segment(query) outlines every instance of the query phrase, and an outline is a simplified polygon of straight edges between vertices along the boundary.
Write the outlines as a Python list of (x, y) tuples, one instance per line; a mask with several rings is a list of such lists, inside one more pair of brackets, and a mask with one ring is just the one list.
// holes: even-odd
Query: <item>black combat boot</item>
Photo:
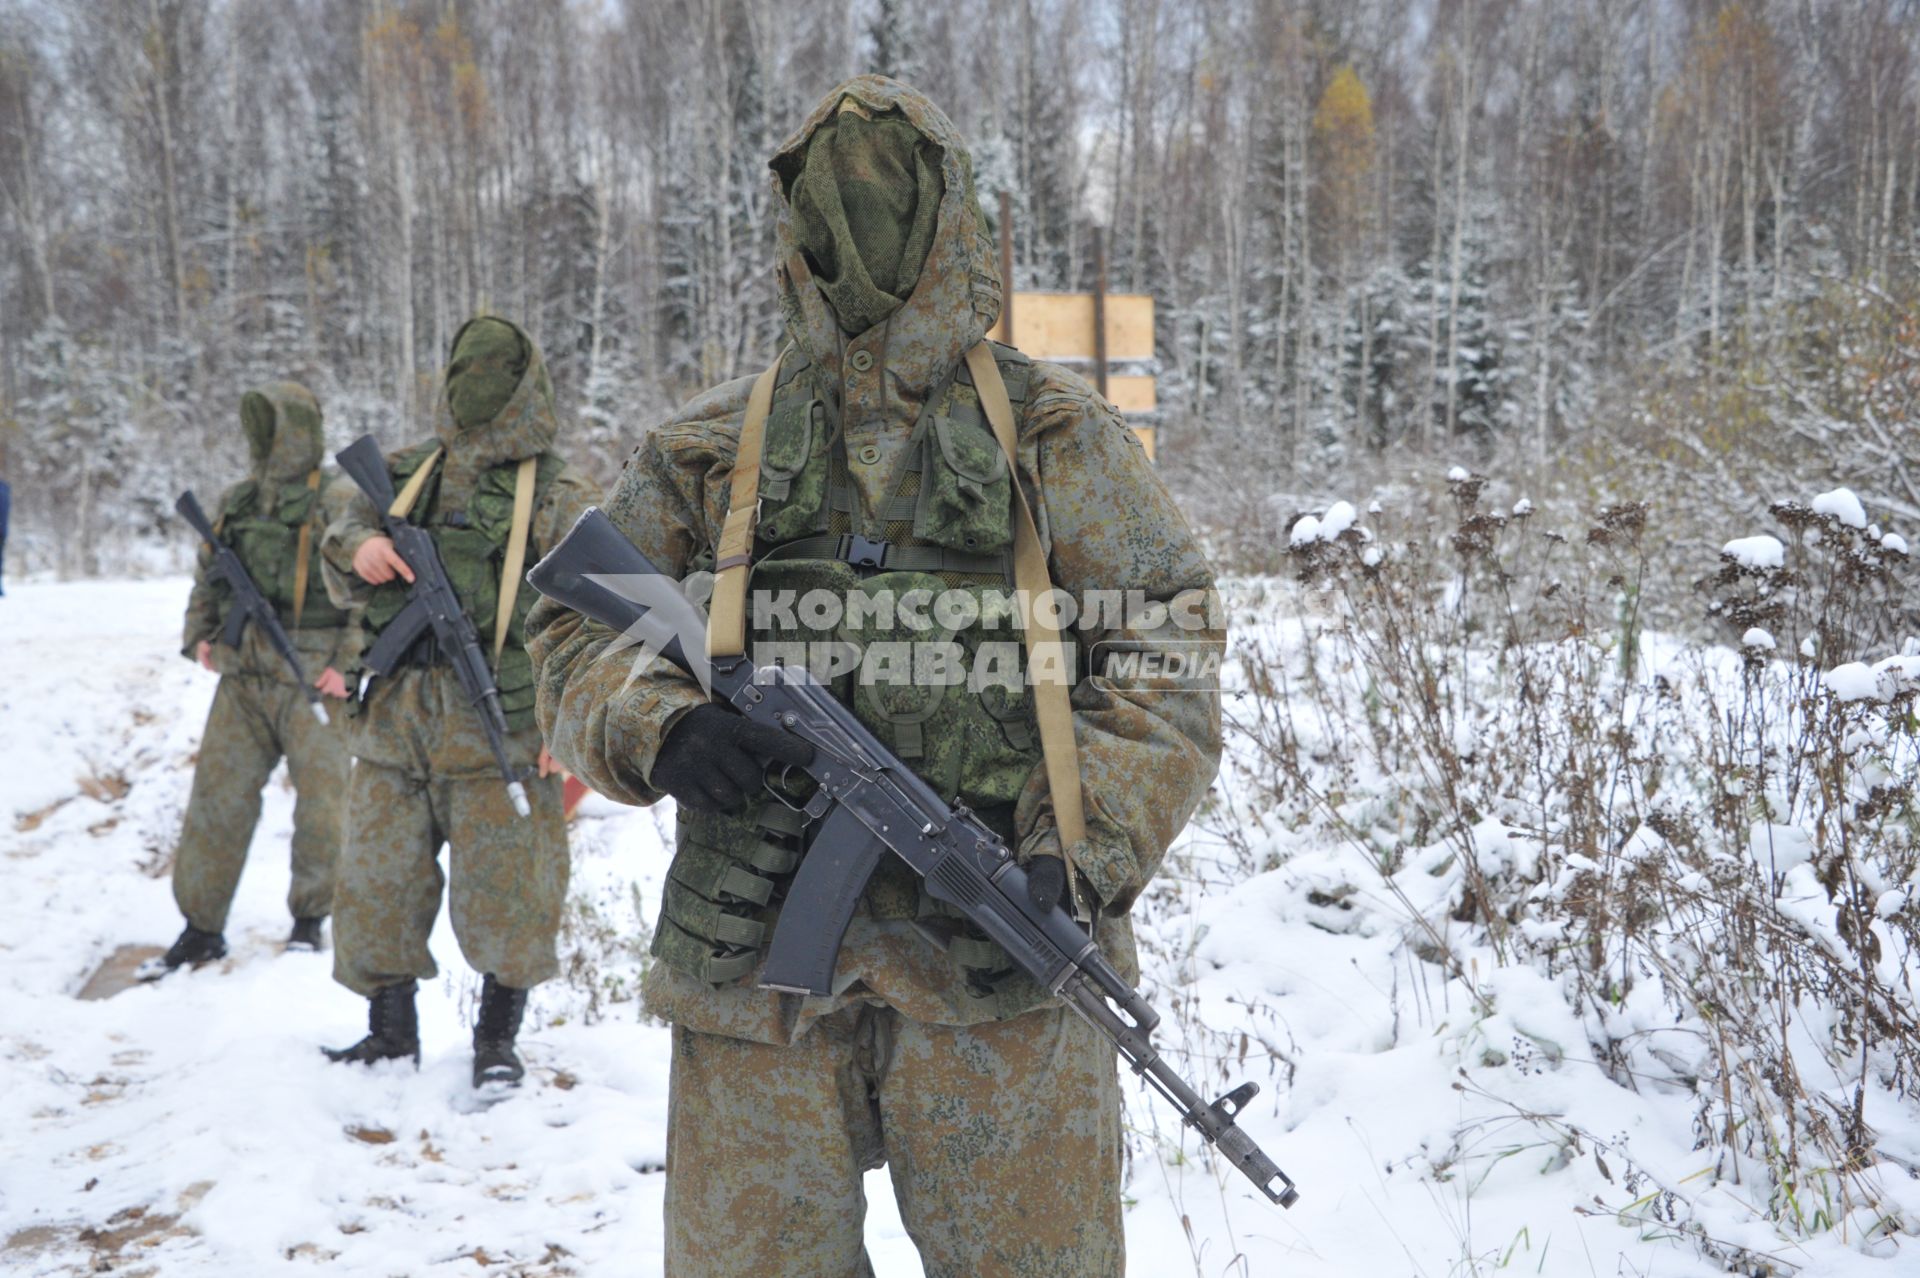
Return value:
[(369, 1064), (384, 1060), (410, 1057), (417, 1067), (420, 1059), (417, 1013), (415, 1003), (416, 981), (410, 980), (382, 987), (369, 1000), (369, 1034), (349, 1048), (321, 1050), (333, 1062)]
[(285, 947), (287, 951), (316, 952), (322, 948), (324, 917), (313, 917), (311, 918), (296, 918), (294, 925)]
[(524, 1075), (524, 1067), (515, 1050), (515, 1042), (525, 1009), (527, 990), (506, 986), (489, 973), (484, 978), (478, 1016), (473, 1033), (474, 1056), (472, 1082), (475, 1089), (494, 1084), (517, 1086)]
[(222, 933), (202, 931), (189, 923), (174, 943), (164, 954), (145, 961), (136, 968), (135, 978), (142, 981), (157, 980), (184, 965), (198, 967), (225, 957), (227, 953), (227, 946)]

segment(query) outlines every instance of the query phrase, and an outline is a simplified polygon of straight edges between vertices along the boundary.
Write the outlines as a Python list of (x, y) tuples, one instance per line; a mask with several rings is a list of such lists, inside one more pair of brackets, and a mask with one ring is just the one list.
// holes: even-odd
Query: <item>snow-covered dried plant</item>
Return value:
[[(1735, 538), (1697, 589), (1732, 646), (1695, 645), (1643, 632), (1640, 604), (1662, 526), (1648, 504), (1611, 505), (1580, 531), (1544, 529), (1530, 502), (1490, 509), (1485, 478), (1455, 470), (1442, 514), (1359, 518), (1344, 502), (1297, 522), (1289, 539), (1304, 638), (1256, 632), (1238, 645), (1248, 690), (1229, 712), (1252, 748), (1235, 756), (1275, 811), (1334, 833), (1363, 853), (1405, 913), (1407, 945), (1491, 1009), (1496, 996), (1472, 964), (1526, 965), (1549, 977), (1584, 1022), (1594, 1059), (1623, 1089), (1675, 1089), (1694, 1098), (1694, 1140), (1716, 1182), (1735, 1184), (1788, 1237), (1845, 1226), (1859, 1237), (1920, 1228), (1886, 1204), (1882, 1176), (1920, 1174), (1900, 1142), (1878, 1139), (1874, 1115), (1920, 1088), (1920, 803), (1920, 642), (1901, 636), (1910, 577), (1906, 542), (1874, 525), (1846, 489), (1771, 507), (1779, 533)], [(1619, 1206), (1690, 1234), (1703, 1250), (1731, 1255), (1689, 1217), (1684, 1193), (1672, 1185)], [(1410, 874), (1440, 878), (1443, 895), (1408, 890)]]

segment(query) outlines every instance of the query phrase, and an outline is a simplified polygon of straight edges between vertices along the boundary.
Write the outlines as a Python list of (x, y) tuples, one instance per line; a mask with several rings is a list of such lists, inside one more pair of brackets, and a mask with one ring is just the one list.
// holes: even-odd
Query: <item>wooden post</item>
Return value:
[(1105, 299), (1107, 288), (1107, 267), (1103, 229), (1096, 225), (1092, 230), (1095, 265), (1095, 278), (1093, 296), (1093, 314), (1096, 384), (1102, 398), (1106, 397), (1108, 392), (1107, 341), (1105, 314)]
[(1000, 269), (1003, 287), (1002, 328), (1005, 344), (1009, 346), (1017, 345), (1014, 323), (1014, 295), (1012, 221), (1012, 203), (1010, 191), (1002, 190), (999, 195), (999, 237)]

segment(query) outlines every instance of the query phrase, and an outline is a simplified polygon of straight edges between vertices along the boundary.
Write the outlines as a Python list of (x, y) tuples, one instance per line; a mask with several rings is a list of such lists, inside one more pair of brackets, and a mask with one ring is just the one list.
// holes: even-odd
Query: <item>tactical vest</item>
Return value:
[[(507, 461), (482, 472), (465, 511), (443, 511), (438, 500), (442, 468), (437, 466), (416, 501), (409, 519), (430, 532), (449, 580), (487, 650), (491, 649), (503, 569), (511, 528), (518, 461)], [(524, 586), (517, 592), (507, 638), (493, 674), (509, 732), (532, 727), (535, 694), (532, 664), (525, 646), (525, 620), (538, 593)], [(406, 604), (407, 583), (397, 579), (374, 588), (362, 617), (370, 644)], [(437, 444), (426, 443), (403, 450), (389, 464), (397, 491), (436, 453)], [(536, 510), (555, 477), (565, 468), (564, 458), (543, 452), (536, 467), (534, 506)]]
[[(834, 403), (814, 391), (812, 371), (802, 355), (787, 353), (767, 418), (760, 482), (761, 508), (749, 594), (749, 652), (760, 665), (773, 656), (798, 657), (792, 646), (842, 644), (862, 657), (892, 651), (897, 659), (875, 679), (858, 670), (833, 677), (832, 689), (874, 733), (944, 797), (961, 799), (1011, 842), (1015, 802), (1041, 760), (1022, 641), (1012, 606), (1013, 476), (962, 364), (951, 384), (932, 395), (916, 424), (896, 493), (879, 513), (880, 538), (855, 533), (857, 501)], [(680, 832), (652, 951), (670, 966), (713, 984), (733, 982), (751, 973), (765, 947), (782, 893), (814, 832), (790, 794), (764, 795), (744, 815), (680, 811)], [(873, 917), (913, 920), (939, 937), (979, 997), (990, 997), (1012, 966), (1003, 952), (922, 890), (917, 876), (893, 858), (884, 858), (869, 885), (865, 904)], [(834, 625), (812, 624), (804, 607), (792, 609), (797, 625), (756, 604), (789, 592), (803, 601), (812, 590), (849, 602)], [(1018, 419), (1027, 396), (1030, 361), (1011, 347), (992, 348)], [(958, 670), (926, 668), (938, 650), (961, 655)], [(952, 609), (900, 606), (935, 599), (945, 592)], [(977, 668), (993, 671), (972, 690), (967, 685)], [(851, 606), (881, 602), (890, 591), (894, 609)], [(901, 658), (915, 666), (904, 681)]]
[[(218, 521), (218, 536), (235, 552), (263, 595), (272, 603), (286, 628), (321, 629), (343, 626), (347, 615), (334, 607), (321, 583), (319, 494), (304, 478), (277, 483), (277, 501), (271, 514), (261, 511), (260, 480), (248, 479), (227, 492)], [(308, 537), (309, 546), (304, 575), (298, 570), (300, 531), (312, 519), (315, 523)], [(303, 585), (305, 597), (297, 624), (294, 611)]]

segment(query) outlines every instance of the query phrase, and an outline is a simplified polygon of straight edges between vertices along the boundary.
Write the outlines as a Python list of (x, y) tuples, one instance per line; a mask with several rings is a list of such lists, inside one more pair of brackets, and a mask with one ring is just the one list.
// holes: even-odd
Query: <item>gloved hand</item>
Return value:
[(769, 762), (803, 766), (813, 761), (814, 749), (798, 737), (772, 725), (756, 723), (728, 709), (709, 703), (692, 708), (670, 729), (653, 764), (649, 783), (692, 810), (711, 812), (737, 811), (745, 797), (762, 789)]
[(1036, 909), (1050, 912), (1061, 900), (1066, 891), (1067, 875), (1064, 860), (1058, 856), (1046, 853), (1033, 855), (1026, 866), (1029, 899)]

